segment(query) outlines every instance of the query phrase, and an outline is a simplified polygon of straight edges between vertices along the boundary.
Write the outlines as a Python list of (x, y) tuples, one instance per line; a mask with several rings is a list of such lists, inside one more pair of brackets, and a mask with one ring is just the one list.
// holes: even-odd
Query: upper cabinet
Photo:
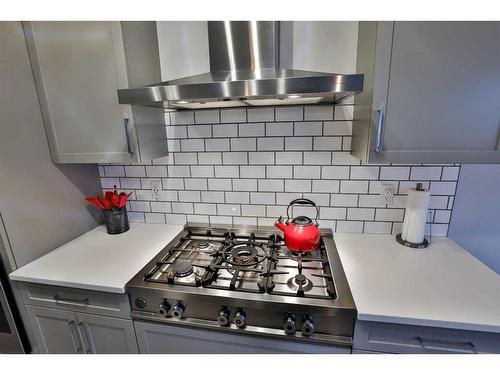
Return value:
[(167, 148), (165, 122), (163, 110), (158, 108), (136, 107), (118, 104), (117, 89), (143, 85), (161, 80), (157, 35), (155, 22), (24, 22), (24, 28), (30, 57), (53, 161), (59, 163), (142, 162), (166, 155)]
[(371, 163), (500, 163), (500, 48), (500, 22), (359, 22), (357, 72), (365, 74), (365, 90), (355, 98), (352, 152), (356, 157)]

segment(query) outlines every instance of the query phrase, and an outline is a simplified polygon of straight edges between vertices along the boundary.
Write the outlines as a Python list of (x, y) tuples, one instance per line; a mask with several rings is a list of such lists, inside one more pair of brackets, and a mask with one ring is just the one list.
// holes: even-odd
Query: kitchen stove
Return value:
[(323, 229), (319, 249), (305, 253), (293, 252), (286, 247), (280, 234), (273, 228), (235, 228), (227, 229), (188, 226), (126, 285), (132, 301), (132, 317), (136, 319), (252, 334), (278, 336), (291, 339), (333, 344), (347, 347), (351, 345), (356, 310), (336, 250), (331, 231)]

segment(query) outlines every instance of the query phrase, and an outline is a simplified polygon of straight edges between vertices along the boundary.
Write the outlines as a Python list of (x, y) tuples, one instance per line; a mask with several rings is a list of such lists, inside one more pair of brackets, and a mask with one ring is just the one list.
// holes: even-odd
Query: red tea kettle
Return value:
[[(320, 240), (320, 232), (318, 228), (319, 225), (317, 221), (319, 214), (319, 210), (315, 203), (308, 199), (303, 199), (299, 198), (290, 202), (287, 208), (287, 220), (283, 224), (281, 215), (274, 225), (284, 233), (284, 240), (285, 244), (290, 250), (298, 252), (308, 252), (316, 250), (319, 246)], [(292, 219), (290, 223), (290, 208), (294, 205), (307, 205), (315, 207), (317, 212), (316, 214), (315, 223), (308, 217), (304, 216), (299, 216)]]

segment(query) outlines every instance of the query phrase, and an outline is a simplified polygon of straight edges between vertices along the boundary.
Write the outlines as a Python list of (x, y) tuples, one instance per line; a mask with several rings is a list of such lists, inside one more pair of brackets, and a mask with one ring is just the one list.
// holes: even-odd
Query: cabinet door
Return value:
[(29, 321), (30, 321), (40, 353), (57, 354), (74, 354), (83, 352), (83, 347), (81, 339), (78, 332), (76, 317), (75, 312), (30, 306), (26, 306)]
[(138, 353), (138, 348), (132, 321), (128, 320), (87, 314), (77, 313), (78, 326), (85, 346), (85, 352), (90, 353), (103, 354)]
[(130, 109), (118, 104), (117, 89), (125, 84), (119, 82), (126, 76), (120, 22), (30, 22), (24, 24), (30, 56), (35, 77), (41, 108), (54, 162), (63, 163), (132, 162), (129, 146), (128, 137), (131, 136), (132, 118), (125, 111)]
[[(500, 109), (499, 105), (500, 89), (500, 49), (494, 47), (500, 44), (500, 22), (396, 22), (379, 24), (377, 34), (374, 80), (370, 130), (371, 138), (368, 144), (370, 162), (421, 163), (500, 163)], [(353, 129), (353, 138), (359, 134)], [(353, 149), (358, 147), (354, 139)]]
[(280, 340), (267, 337), (244, 334), (233, 332), (224, 332), (199, 328), (188, 328), (165, 324), (158, 324), (134, 321), (140, 353), (159, 354), (264, 354), (293, 353), (317, 353), (330, 354), (337, 353), (348, 354), (352, 351), (349, 348), (298, 342), (287, 339)]

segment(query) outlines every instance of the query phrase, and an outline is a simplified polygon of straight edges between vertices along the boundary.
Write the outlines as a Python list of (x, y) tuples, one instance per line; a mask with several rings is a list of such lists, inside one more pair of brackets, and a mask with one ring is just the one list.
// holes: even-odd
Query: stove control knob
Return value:
[(302, 335), (308, 337), (313, 335), (314, 331), (314, 324), (311, 315), (306, 315), (304, 320), (302, 324)]
[(137, 297), (134, 302), (136, 307), (142, 309), (144, 309), (146, 306), (146, 300), (144, 298), (140, 297)]
[(233, 321), (236, 326), (242, 328), (245, 326), (246, 322), (246, 313), (242, 310), (238, 310), (236, 313), (234, 318)]
[(158, 313), (165, 316), (167, 314), (171, 307), (170, 303), (165, 299), (159, 306), (158, 309)]
[(220, 310), (217, 318), (217, 322), (218, 322), (220, 326), (224, 326), (228, 325), (229, 321), (230, 310), (226, 306), (222, 306)]
[(288, 314), (284, 322), (283, 326), (285, 333), (289, 334), (293, 334), (295, 333), (297, 329), (297, 325), (295, 317), (293, 314)]
[(178, 303), (173, 309), (173, 316), (180, 319), (185, 311), (185, 307), (184, 303), (180, 302), (178, 302)]

